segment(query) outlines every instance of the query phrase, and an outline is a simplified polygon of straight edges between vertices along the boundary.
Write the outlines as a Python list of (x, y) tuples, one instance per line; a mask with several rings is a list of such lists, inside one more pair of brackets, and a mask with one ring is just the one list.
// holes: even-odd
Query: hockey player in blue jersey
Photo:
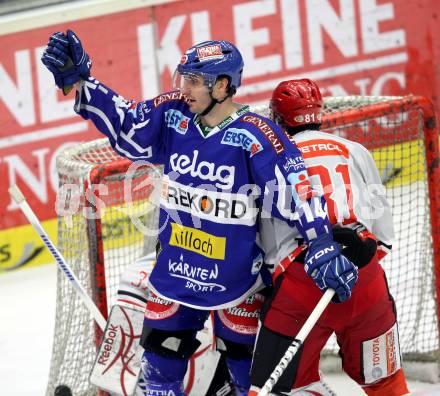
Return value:
[[(235, 325), (220, 311), (244, 312), (243, 317), (249, 317), (249, 312), (233, 309), (241, 303), (255, 307), (253, 297), (266, 283), (262, 252), (256, 241), (259, 216), (274, 216), (298, 228), (306, 243), (313, 241), (309, 250), (309, 266), (319, 284), (337, 284), (341, 300), (348, 297), (357, 277), (357, 268), (342, 256), (330, 233), (330, 225), (320, 197), (313, 196), (300, 152), (272, 121), (250, 111), (249, 107), (233, 102), (233, 97), (241, 83), (243, 60), (237, 48), (227, 41), (207, 41), (191, 47), (182, 57), (174, 76), (176, 90), (139, 103), (127, 101), (90, 75), (91, 62), (76, 34), (69, 30), (65, 33), (54, 33), (41, 59), (54, 76), (57, 86), (67, 93), (74, 84), (76, 88), (75, 111), (85, 119), (90, 119), (101, 132), (106, 135), (115, 151), (131, 160), (145, 160), (165, 165), (160, 205), (159, 230), (156, 264), (149, 278), (150, 294), (145, 314), (144, 329), (141, 342), (144, 348), (143, 369), (148, 395), (167, 394), (184, 395), (182, 385), (189, 358), (198, 346), (195, 337), (211, 311), (215, 310), (214, 327), (220, 349), (224, 351), (230, 373), (238, 395), (246, 395), (250, 385), (249, 373), (255, 333), (246, 331), (246, 326)], [(318, 270), (325, 265), (335, 270), (324, 272)]]

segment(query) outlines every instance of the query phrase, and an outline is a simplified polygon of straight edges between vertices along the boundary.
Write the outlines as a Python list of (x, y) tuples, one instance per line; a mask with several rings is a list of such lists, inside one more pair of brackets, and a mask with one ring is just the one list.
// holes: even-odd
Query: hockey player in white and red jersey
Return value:
[[(335, 332), (340, 349), (343, 370), (371, 396), (399, 396), (408, 393), (405, 377), (402, 369), (395, 307), (380, 260), (390, 248), (394, 234), (391, 212), (379, 174), (372, 156), (364, 146), (344, 138), (320, 131), (323, 103), (319, 87), (310, 79), (283, 81), (273, 91), (270, 105), (272, 118), (301, 150), (313, 189), (326, 196), (329, 217), (333, 227), (333, 238), (341, 245), (342, 253), (359, 268), (359, 279), (349, 300), (341, 303), (337, 296), (324, 312), (274, 389), (276, 394), (303, 395), (333, 395), (320, 379), (318, 368), (320, 353), (329, 337)], [(252, 368), (252, 396), (263, 385), (310, 314), (328, 285), (314, 282), (314, 274), (308, 267), (307, 248), (300, 233), (274, 218), (263, 220), (261, 235), (266, 253), (265, 261), (277, 266), (274, 275), (275, 290), (265, 311), (256, 346)], [(295, 164), (286, 164), (286, 170)]]
[[(196, 333), (201, 330), (210, 310), (215, 310), (214, 329), (220, 347), (224, 352), (237, 395), (246, 395), (250, 385), (249, 373), (255, 334), (226, 317), (221, 317), (221, 311), (247, 302), (253, 312), (261, 302), (251, 297), (264, 286), (263, 252), (256, 242), (259, 215), (263, 205), (269, 214), (297, 228), (305, 241), (318, 240), (309, 251), (320, 259), (314, 261), (314, 269), (329, 265), (334, 271), (318, 276), (333, 285), (342, 300), (348, 298), (357, 278), (357, 268), (341, 254), (338, 246), (333, 240), (321, 197), (313, 196), (300, 152), (272, 121), (250, 111), (249, 107), (233, 102), (232, 98), (241, 83), (243, 60), (237, 48), (227, 41), (209, 41), (193, 46), (184, 53), (175, 73), (175, 90), (138, 103), (127, 101), (90, 75), (91, 62), (77, 36), (70, 30), (52, 35), (41, 60), (54, 76), (57, 85), (66, 94), (74, 83), (77, 89), (74, 109), (81, 116), (92, 121), (99, 131), (106, 135), (116, 152), (133, 160), (145, 160), (165, 165), (160, 206), (158, 247), (155, 267), (149, 276), (149, 296), (146, 309), (141, 343), (145, 350), (142, 370), (147, 383), (146, 395), (167, 394), (184, 395), (183, 380), (189, 358), (197, 348)], [(269, 202), (264, 198), (271, 185), (274, 199)], [(282, 199), (286, 192), (290, 194), (289, 202)]]

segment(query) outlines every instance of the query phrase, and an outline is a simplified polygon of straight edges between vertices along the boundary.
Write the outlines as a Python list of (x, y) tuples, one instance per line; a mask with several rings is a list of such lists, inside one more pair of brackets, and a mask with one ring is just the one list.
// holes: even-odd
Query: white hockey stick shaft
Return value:
[(24, 196), (18, 187), (15, 185), (9, 188), (9, 192), (12, 198), (18, 205), (29, 222), (37, 232), (45, 245), (48, 249), (56, 261), (59, 267), (83, 301), (86, 306), (101, 329), (104, 331), (106, 324), (106, 320), (93, 301), (89, 296), (74, 274), (64, 258), (52, 242), (45, 231), (40, 222), (26, 200)]
[(280, 361), (273, 371), (269, 378), (265, 383), (262, 389), (259, 391), (258, 396), (267, 396), (271, 391), (293, 358), (312, 329), (331, 300), (336, 291), (328, 288), (306, 321)]

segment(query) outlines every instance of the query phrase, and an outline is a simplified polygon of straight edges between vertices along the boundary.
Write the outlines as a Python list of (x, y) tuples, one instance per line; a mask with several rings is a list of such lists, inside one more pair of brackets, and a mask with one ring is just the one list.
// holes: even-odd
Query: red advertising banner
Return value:
[[(70, 28), (78, 34), (93, 61), (93, 75), (128, 99), (151, 98), (161, 91), (170, 89), (172, 73), (184, 50), (196, 42), (212, 39), (224, 39), (234, 42), (243, 54), (245, 65), (243, 85), (238, 92), (238, 101), (251, 103), (267, 101), (274, 86), (283, 79), (306, 77), (317, 80), (325, 95), (399, 95), (409, 93), (425, 95), (437, 103), (440, 90), (440, 32), (436, 15), (440, 15), (440, 3), (433, 0), (253, 0), (182, 0), (133, 10), (102, 15), (0, 36), (0, 178), (0, 232), (26, 223), (7, 193), (8, 186), (17, 183), (40, 218), (45, 221), (55, 217), (54, 203), (57, 186), (54, 158), (62, 149), (100, 136), (88, 122), (75, 115), (72, 109), (75, 95), (64, 96), (56, 89), (52, 77), (38, 61), (50, 34)], [(5, 238), (0, 238), (0, 251)], [(0, 253), (0, 269), (3, 264)]]
[[(30, 229), (24, 217), (8, 195), (9, 185), (18, 184), (41, 221), (56, 218), (55, 203), (57, 187), (56, 156), (64, 149), (82, 142), (101, 137), (88, 122), (77, 116), (73, 110), (74, 94), (63, 96), (54, 84), (53, 78), (40, 61), (41, 54), (51, 34), (56, 31), (65, 31), (68, 27), (76, 31), (94, 60), (93, 71), (110, 85), (117, 87), (128, 97), (140, 98), (138, 42), (136, 29), (143, 24), (150, 23), (148, 8), (86, 19), (71, 23), (16, 33), (0, 37), (0, 117), (1, 121), (0, 136), (0, 249), (0, 270), (26, 265), (53, 261), (36, 236)], [(44, 224), (52, 238), (56, 239), (56, 222), (48, 221)]]

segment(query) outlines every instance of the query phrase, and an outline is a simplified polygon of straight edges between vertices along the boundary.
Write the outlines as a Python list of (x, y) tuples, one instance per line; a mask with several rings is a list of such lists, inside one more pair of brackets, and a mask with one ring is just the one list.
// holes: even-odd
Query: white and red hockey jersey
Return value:
[[(301, 150), (313, 189), (323, 194), (326, 198), (328, 214), (331, 224), (354, 228), (361, 224), (377, 237), (379, 241), (386, 245), (390, 246), (394, 237), (394, 230), (391, 209), (386, 197), (386, 193), (373, 158), (367, 149), (360, 144), (325, 132), (308, 130), (296, 134), (291, 138)], [(274, 218), (267, 216), (261, 216), (260, 243), (265, 251), (265, 263), (270, 264), (276, 264), (298, 247), (298, 241), (302, 238), (297, 230)]]

